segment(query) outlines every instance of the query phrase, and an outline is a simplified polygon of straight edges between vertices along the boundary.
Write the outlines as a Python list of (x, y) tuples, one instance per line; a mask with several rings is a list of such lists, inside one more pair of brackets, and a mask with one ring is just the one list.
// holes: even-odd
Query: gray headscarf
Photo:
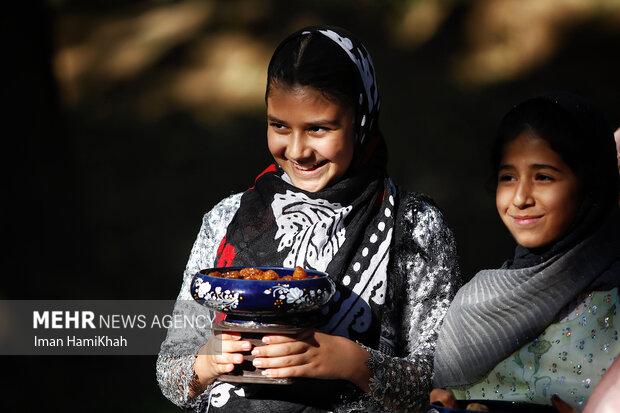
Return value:
[[(458, 292), (443, 322), (436, 349), (435, 364), (435, 385), (441, 387), (471, 384), (480, 379), (501, 361), (538, 335), (554, 322), (565, 307), (581, 293), (592, 289), (595, 284), (605, 282), (609, 287), (620, 285), (620, 222), (617, 205), (618, 175), (611, 129), (606, 126), (599, 112), (581, 98), (564, 93), (552, 93), (533, 98), (547, 101), (547, 105), (556, 105), (577, 131), (570, 138), (578, 156), (579, 168), (586, 171), (580, 175), (584, 189), (584, 202), (575, 223), (561, 239), (542, 251), (525, 250), (518, 245), (515, 260), (509, 261), (499, 270), (482, 270)], [(506, 117), (521, 109), (519, 104)]]

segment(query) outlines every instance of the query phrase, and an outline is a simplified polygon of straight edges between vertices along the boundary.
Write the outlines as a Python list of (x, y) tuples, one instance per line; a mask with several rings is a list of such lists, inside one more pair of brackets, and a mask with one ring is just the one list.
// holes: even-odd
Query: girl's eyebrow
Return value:
[(325, 126), (336, 127), (340, 125), (339, 121), (335, 119), (318, 119), (307, 123), (308, 126)]
[(498, 170), (505, 170), (514, 169), (516, 168), (512, 165), (508, 164), (504, 164), (499, 166)]
[(284, 124), (285, 122), (271, 115), (267, 115), (268, 121), (278, 123)]
[[(562, 172), (562, 170), (552, 165), (546, 164), (534, 164), (529, 167), (532, 169), (538, 170), (545, 169), (550, 169), (558, 172)], [(504, 170), (515, 169), (514, 165), (508, 164), (504, 164), (499, 166), (498, 170)]]
[(541, 169), (550, 169), (559, 172), (562, 170), (552, 165), (546, 164), (534, 164), (533, 166), (532, 164), (532, 169), (540, 170)]

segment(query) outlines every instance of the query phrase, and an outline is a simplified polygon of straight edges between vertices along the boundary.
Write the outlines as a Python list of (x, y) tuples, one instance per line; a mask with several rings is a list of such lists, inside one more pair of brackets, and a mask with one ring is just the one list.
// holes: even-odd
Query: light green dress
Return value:
[(596, 291), (589, 294), (570, 313), (557, 323), (550, 325), (542, 334), (501, 362), (482, 379), (475, 384), (449, 388), (457, 399), (482, 399), (520, 401), (541, 404), (550, 404), (550, 397), (555, 394), (579, 411), (583, 409), (593, 389), (619, 354), (618, 332), (620, 320), (616, 312), (620, 306), (618, 288), (607, 291)]

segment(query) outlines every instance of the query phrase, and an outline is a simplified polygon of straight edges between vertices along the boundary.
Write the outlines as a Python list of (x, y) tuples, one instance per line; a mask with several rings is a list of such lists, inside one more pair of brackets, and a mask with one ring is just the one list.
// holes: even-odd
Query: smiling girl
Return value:
[[(190, 299), (189, 288), (190, 279), (200, 269), (217, 266), (298, 266), (327, 272), (337, 285), (335, 297), (323, 311), (319, 328), (294, 335), (265, 335), (262, 346), (256, 347), (236, 334), (212, 334), (211, 330), (169, 331), (157, 362), (158, 379), (164, 395), (178, 405), (200, 411), (273, 411), (284, 412), (363, 411), (418, 411), (425, 402), (432, 380), (432, 362), (437, 331), (459, 282), (454, 240), (440, 213), (429, 198), (397, 188), (386, 173), (387, 149), (378, 127), (379, 99), (373, 64), (364, 46), (348, 32), (340, 28), (312, 26), (291, 35), (278, 46), (269, 64), (266, 91), (267, 114), (267, 145), (275, 161), (258, 177), (251, 189), (224, 199), (206, 214), (188, 263), (174, 313), (187, 316), (208, 311)], [(232, 371), (243, 359), (243, 351), (253, 351), (255, 365), (272, 378), (297, 378), (293, 385), (234, 385), (217, 381), (219, 375)]]
[(613, 136), (599, 112), (581, 98), (564, 93), (552, 93), (530, 99), (514, 107), (502, 120), (492, 154), (492, 159), (496, 174), (496, 206), (501, 219), (518, 244), (514, 256), (499, 269), (481, 271), (459, 291), (444, 321), (438, 343), (435, 364), (435, 382), (438, 387), (450, 386), (457, 399), (494, 399), (549, 404), (555, 394), (579, 411), (583, 409), (593, 389), (618, 356), (618, 318), (620, 275), (620, 229), (618, 209), (618, 174)]

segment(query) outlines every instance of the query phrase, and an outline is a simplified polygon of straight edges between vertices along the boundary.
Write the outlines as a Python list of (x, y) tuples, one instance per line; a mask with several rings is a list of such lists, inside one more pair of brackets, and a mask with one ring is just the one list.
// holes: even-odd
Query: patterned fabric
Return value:
[(618, 340), (618, 328), (620, 324), (618, 287), (608, 291), (596, 291), (578, 300), (578, 305), (571, 305), (569, 315), (549, 326), (537, 337), (524, 345), (490, 371), (484, 378), (473, 384), (450, 389), (458, 399), (491, 399), (526, 402), (540, 404), (550, 404), (550, 398), (554, 394), (573, 406), (577, 411), (581, 411), (587, 403), (590, 394), (620, 352), (620, 344)]
[(224, 244), (218, 248), (221, 252), (214, 265), (300, 267), (327, 272), (336, 283), (338, 291), (323, 315), (328, 324), (321, 329), (327, 332), (356, 340), (376, 347), (382, 306), (385, 300), (388, 254), (393, 234), (395, 210), (395, 189), (389, 180), (360, 173), (344, 179), (327, 189), (314, 193), (299, 190), (281, 178), (283, 170), (262, 173), (253, 188), (243, 194), (239, 210), (228, 227)]
[[(370, 412), (389, 411), (419, 411), (426, 403), (432, 380), (432, 361), (437, 332), (451, 299), (459, 286), (459, 277), (454, 239), (441, 214), (426, 197), (402, 192), (398, 198), (395, 231), (389, 253), (388, 277), (380, 329), (380, 344), (370, 349), (371, 355), (368, 364), (373, 374), (370, 385), (371, 392), (365, 395), (354, 387), (328, 381), (328, 385), (338, 385), (338, 400), (330, 400), (331, 406), (318, 411)], [(253, 397), (251, 388), (216, 382), (203, 393), (193, 399), (188, 398), (189, 384), (193, 375), (192, 365), (198, 350), (210, 337), (211, 330), (170, 330), (162, 346), (157, 363), (157, 378), (163, 394), (175, 404), (201, 412), (224, 410), (231, 406), (231, 400), (241, 397)], [(216, 258), (217, 248), (238, 208), (241, 195), (237, 194), (222, 201), (206, 214), (186, 268), (183, 282), (174, 311), (180, 317), (208, 311), (194, 302), (189, 293), (190, 280), (196, 272), (211, 265)]]
[(318, 26), (308, 27), (292, 34), (283, 40), (275, 51), (273, 56), (276, 56), (282, 46), (292, 39), (312, 33), (320, 33), (335, 42), (347, 55), (356, 67), (359, 75), (360, 85), (359, 97), (356, 109), (356, 144), (362, 146), (366, 144), (368, 138), (374, 136), (378, 121), (380, 102), (374, 67), (371, 57), (364, 45), (348, 32), (342, 28), (331, 26)]
[[(458, 292), (443, 323), (435, 360), (435, 384), (439, 387), (469, 384), (478, 380), (499, 362), (542, 332), (572, 300), (582, 293), (589, 291), (590, 286), (601, 277), (609, 277), (609, 270), (617, 260), (620, 249), (620, 222), (618, 214), (611, 214), (595, 234), (586, 239), (567, 252), (536, 266), (520, 269), (485, 270), (480, 272)], [(614, 286), (620, 285), (620, 275), (614, 274)]]

